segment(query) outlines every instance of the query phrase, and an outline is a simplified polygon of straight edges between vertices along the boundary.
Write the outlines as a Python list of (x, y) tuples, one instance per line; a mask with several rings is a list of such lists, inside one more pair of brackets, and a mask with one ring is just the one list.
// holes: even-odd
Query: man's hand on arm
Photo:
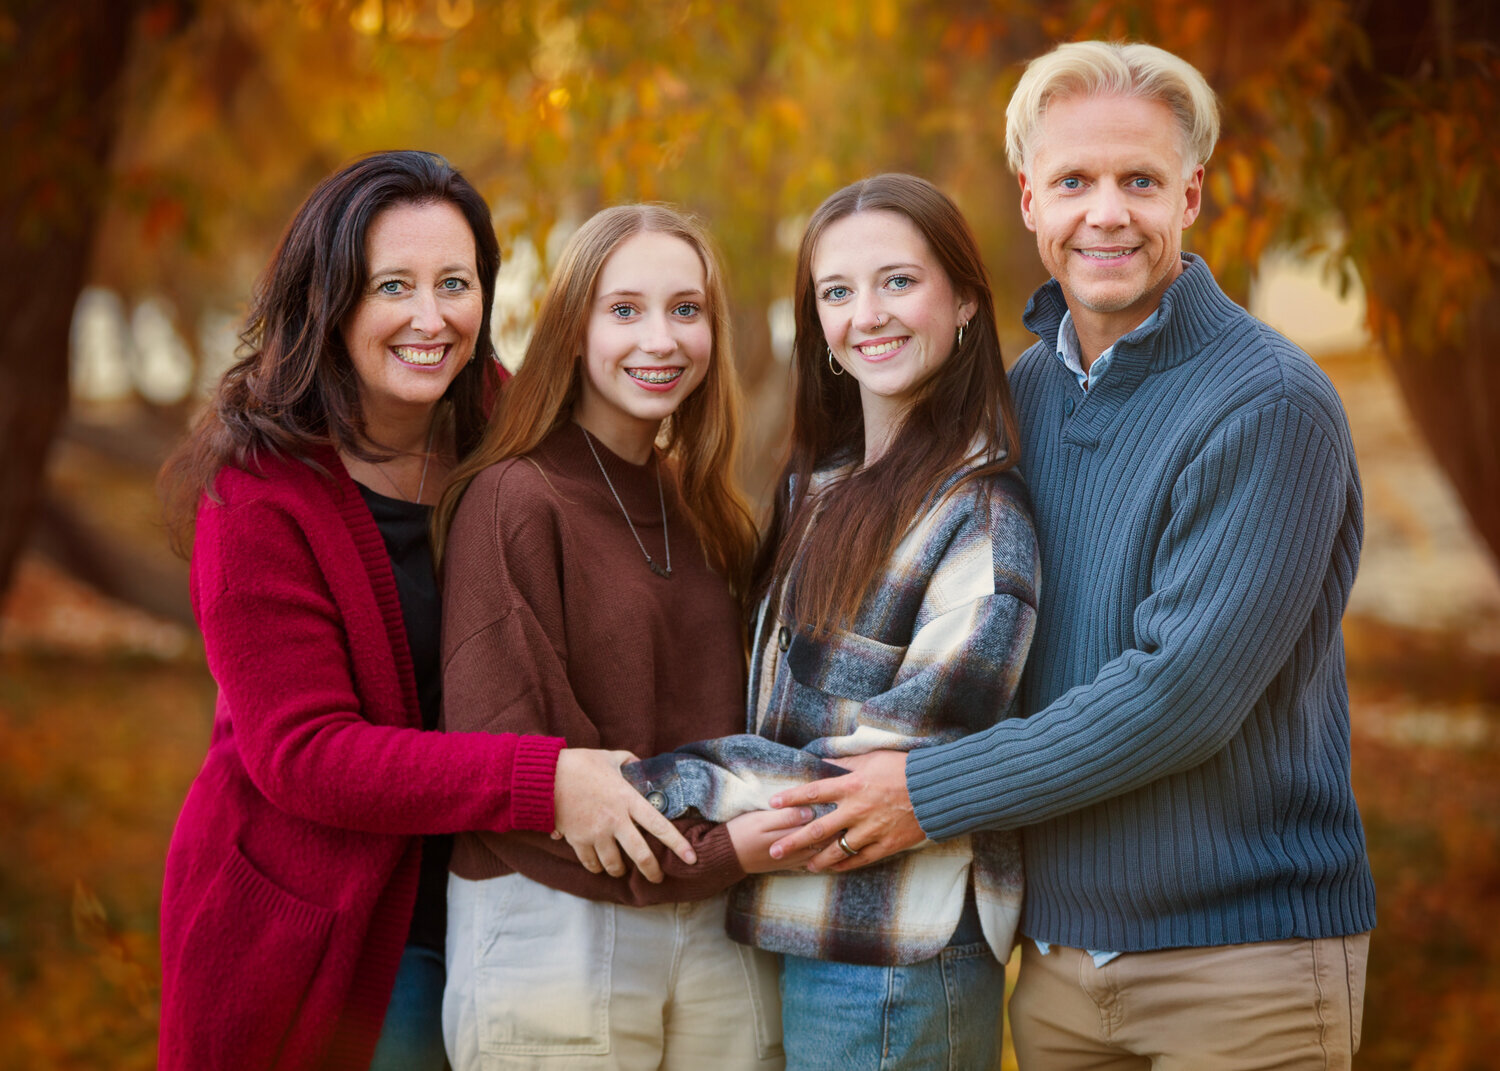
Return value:
[[(906, 785), (906, 752), (876, 751), (863, 755), (838, 759), (836, 763), (853, 771), (847, 775), (813, 782), (777, 794), (770, 800), (772, 807), (792, 807), (833, 802), (835, 809), (776, 842), (770, 849), (771, 857), (781, 859), (817, 846), (822, 849), (806, 864), (809, 872), (854, 870), (921, 843), (926, 838), (916, 818)], [(841, 835), (846, 845), (858, 854), (850, 856), (838, 842)]]

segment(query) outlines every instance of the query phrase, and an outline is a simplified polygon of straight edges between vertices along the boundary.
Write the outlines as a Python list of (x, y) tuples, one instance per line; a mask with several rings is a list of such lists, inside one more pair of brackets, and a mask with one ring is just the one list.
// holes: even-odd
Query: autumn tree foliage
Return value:
[[(32, 56), (40, 45), (65, 51), (48, 84), (96, 87), (68, 95), (87, 130), (107, 131), (110, 109), (86, 104), (111, 68), (85, 41), (134, 42), (120, 94), (124, 119), (109, 168), (109, 199), (97, 224), (103, 132), (22, 157), (32, 181), (0, 233), (58, 247), (60, 263), (47, 290), (61, 309), (83, 280), (90, 233), (95, 254), (87, 277), (133, 300), (163, 297), (189, 346), (210, 311), (240, 310), (289, 212), (315, 181), (352, 155), (380, 148), (423, 147), (447, 154), (489, 197), (510, 263), (537, 262), (539, 273), (515, 281), (536, 291), (567, 231), (599, 206), (624, 199), (670, 199), (702, 214), (729, 261), (738, 355), (751, 397), (751, 486), (780, 443), (786, 368), (776, 358), (777, 303), (788, 296), (794, 246), (806, 214), (834, 188), (877, 170), (912, 170), (935, 180), (963, 205), (985, 246), (1011, 355), (1026, 343), (1019, 310), (1043, 274), (1016, 207), (1017, 185), (1003, 162), (1003, 110), (1023, 60), (1069, 38), (1148, 39), (1187, 57), (1207, 73), (1225, 105), (1225, 138), (1210, 165), (1205, 214), (1187, 236), (1233, 293), (1244, 296), (1263, 252), (1288, 245), (1325, 256), (1330, 272), (1364, 282), (1373, 326), (1437, 455), (1491, 548), (1500, 547), (1500, 474), (1492, 445), (1498, 389), (1488, 350), (1495, 343), (1496, 185), (1500, 141), (1484, 131), (1497, 102), (1496, 14), (1476, 0), (1271, 0), (1232, 6), (1201, 0), (892, 0), (816, 5), (778, 0), (379, 0), (198, 0), (179, 33), (127, 33), (130, 5), (24, 5), (0, 24), (0, 57)], [(0, 371), (19, 385), (0, 392), (0, 409), (26, 396), (33, 442), (0, 458), (0, 584), (26, 510), (20, 487), (33, 487), (65, 373), (65, 317), (53, 313), (41, 340), (0, 350)], [(16, 67), (7, 67), (6, 125), (56, 129), (56, 121)], [(91, 168), (78, 169), (73, 143), (95, 145)], [(55, 195), (85, 173), (89, 197)], [(526, 301), (509, 327), (525, 330)], [(5, 297), (32, 312), (34, 297)]]
[(1338, 113), (1329, 128), (1327, 158), (1316, 172), (1304, 171), (1304, 185), (1321, 194), (1344, 226), (1335, 252), (1357, 267), (1370, 295), (1371, 325), (1391, 363), (1411, 412), (1493, 554), (1500, 555), (1500, 373), (1493, 356), (1500, 345), (1500, 201), (1500, 140), (1494, 136), (1494, 117), (1500, 113), (1500, 7), (1492, 3), (1432, 3), (1415, 26), (1404, 4), (1382, 0), (1371, 5), (1361, 24), (1367, 48), (1343, 77), (1343, 89), (1356, 104)]

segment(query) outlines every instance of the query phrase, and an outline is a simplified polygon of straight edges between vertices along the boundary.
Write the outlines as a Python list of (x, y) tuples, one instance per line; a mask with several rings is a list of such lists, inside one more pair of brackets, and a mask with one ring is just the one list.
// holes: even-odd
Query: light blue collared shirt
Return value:
[[(1121, 952), (1115, 951), (1085, 950), (1091, 958), (1096, 969), (1102, 967), (1122, 954)], [(1046, 955), (1050, 953), (1051, 943), (1036, 939), (1032, 939), (1041, 954)]]
[[(1080, 342), (1069, 311), (1065, 313), (1061, 321), (1055, 345), (1055, 352), (1058, 358), (1078, 380), (1080, 388), (1086, 392), (1101, 380), (1112, 360), (1114, 344), (1107, 348), (1093, 361), (1088, 371), (1083, 370)], [(1153, 325), (1160, 315), (1159, 307), (1129, 333)]]

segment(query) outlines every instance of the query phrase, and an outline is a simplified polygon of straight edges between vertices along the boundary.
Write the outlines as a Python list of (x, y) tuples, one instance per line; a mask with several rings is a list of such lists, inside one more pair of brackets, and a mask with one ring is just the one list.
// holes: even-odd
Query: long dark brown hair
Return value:
[(241, 340), (241, 356), (223, 377), (206, 412), (163, 467), (159, 481), (174, 547), (182, 553), (190, 543), (194, 517), (201, 495), (213, 497), (216, 474), (227, 465), (253, 471), (268, 457), (281, 456), (307, 460), (318, 448), (332, 446), (368, 460), (384, 460), (379, 444), (366, 441), (357, 378), (340, 327), (360, 301), (368, 279), (365, 235), (380, 212), (397, 205), (452, 204), (461, 212), (473, 233), (484, 310), (475, 357), (456, 376), (444, 395), (451, 404), (456, 449), (460, 459), (477, 446), (485, 428), (485, 407), (499, 383), (489, 325), (500, 255), (489, 208), (478, 192), (442, 156), (420, 151), (391, 151), (364, 156), (318, 184), (292, 218), (258, 286)]
[(625, 241), (640, 232), (657, 232), (679, 238), (695, 250), (704, 266), (707, 306), (712, 325), (712, 347), (705, 378), (666, 421), (659, 440), (675, 467), (681, 497), (711, 566), (725, 578), (737, 596), (744, 596), (755, 545), (755, 526), (735, 478), (739, 433), (740, 391), (733, 356), (726, 287), (719, 259), (701, 226), (668, 205), (630, 204), (607, 208), (594, 215), (569, 239), (544, 295), (521, 368), (507, 384), (481, 445), (453, 471), (434, 514), (434, 549), (440, 557), (459, 500), (474, 477), (490, 464), (532, 452), (551, 432), (571, 418), (581, 387), (581, 361), (597, 279), (610, 255)]
[[(989, 282), (973, 233), (955, 203), (925, 179), (903, 174), (883, 174), (852, 184), (829, 197), (812, 215), (800, 245), (795, 280), (795, 340), (793, 350), (793, 416), (789, 454), (778, 483), (770, 524), (756, 558), (752, 593), (755, 601), (768, 592), (781, 593), (795, 562), (797, 573), (787, 593), (790, 617), (818, 633), (851, 625), (865, 595), (905, 533), (941, 487), (951, 489), (976, 476), (1012, 468), (1019, 458), (1018, 424), (1002, 361)], [(830, 224), (859, 212), (896, 212), (915, 225), (946, 274), (956, 294), (977, 304), (959, 345), (919, 389), (885, 452), (873, 463), (827, 485), (814, 500), (806, 493), (815, 470), (861, 460), (864, 443), (864, 423), (858, 387), (852, 376), (833, 376), (825, 360), (827, 346), (818, 312), (812, 265), (820, 240)], [(971, 461), (979, 462), (950, 486), (949, 476)], [(983, 456), (973, 458), (978, 443)]]

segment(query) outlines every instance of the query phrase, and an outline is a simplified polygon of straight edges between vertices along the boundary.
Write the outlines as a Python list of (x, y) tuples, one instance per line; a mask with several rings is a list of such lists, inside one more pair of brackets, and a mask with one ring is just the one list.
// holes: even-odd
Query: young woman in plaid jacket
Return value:
[[(699, 743), (627, 768), (627, 774), (673, 818), (691, 810), (718, 822), (767, 805), (772, 793), (791, 785), (842, 771), (830, 766), (875, 749), (905, 750), (968, 735), (1007, 714), (1031, 640), (1037, 597), (1037, 550), (1026, 491), (1013, 470), (1018, 458), (1017, 427), (1001, 357), (987, 278), (972, 234), (956, 205), (924, 179), (890, 173), (857, 183), (832, 195), (813, 215), (802, 241), (797, 268), (792, 447), (754, 573), (748, 734)], [(783, 954), (783, 1017), (788, 1068), (997, 1067), (1005, 969), (1020, 905), (1022, 863), (1013, 833), (979, 833), (919, 848), (858, 871), (753, 875), (731, 893), (727, 927), (738, 941)], [(852, 858), (861, 846), (835, 841)]]

